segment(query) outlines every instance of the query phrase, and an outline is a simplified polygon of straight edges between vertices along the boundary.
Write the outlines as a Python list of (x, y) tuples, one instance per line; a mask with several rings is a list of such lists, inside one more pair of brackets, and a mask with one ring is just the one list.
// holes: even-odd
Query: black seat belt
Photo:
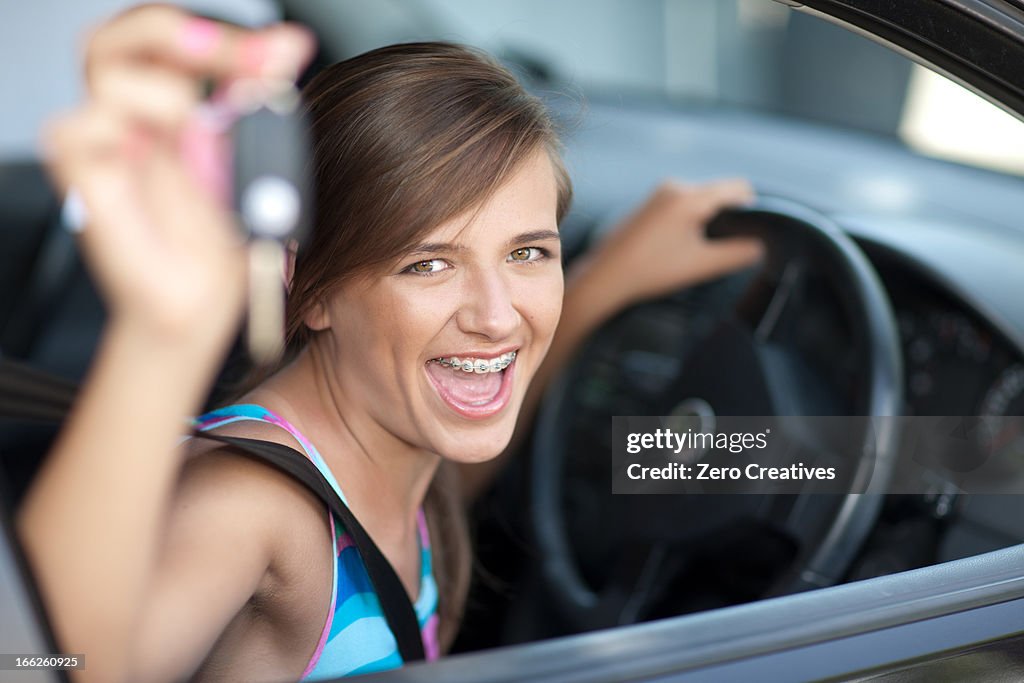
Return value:
[[(192, 436), (216, 441), (232, 446), (242, 453), (264, 462), (289, 475), (313, 492), (341, 522), (351, 536), (362, 559), (381, 606), (384, 617), (397, 643), (400, 655), (405, 663), (425, 659), (422, 637), (414, 608), (404, 587), (392, 566), (325, 477), (305, 455), (283, 444), (246, 438), (215, 435), (197, 431)], [(75, 394), (75, 384), (7, 359), (0, 358), (0, 417), (59, 423), (66, 415)]]
[(35, 369), (21, 363), (0, 357), (0, 417), (16, 419), (59, 423), (66, 417), (76, 392), (76, 387), (73, 382)]
[(407, 592), (393, 568), (374, 542), (318, 468), (304, 455), (289, 446), (273, 442), (246, 438), (215, 435), (195, 431), (192, 436), (209, 439), (227, 444), (286, 473), (304, 485), (322, 500), (341, 522), (353, 540), (362, 558), (381, 605), (383, 614), (397, 642), (402, 659), (407, 663), (425, 658), (422, 638), (416, 614)]

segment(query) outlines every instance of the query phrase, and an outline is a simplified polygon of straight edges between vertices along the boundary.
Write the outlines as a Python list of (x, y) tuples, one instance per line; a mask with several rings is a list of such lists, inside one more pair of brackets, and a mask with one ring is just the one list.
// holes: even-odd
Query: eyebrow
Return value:
[[(461, 252), (467, 249), (466, 245), (452, 242), (441, 243), (429, 242), (420, 244), (409, 250), (408, 254), (431, 254)], [(519, 234), (508, 241), (507, 246), (511, 246), (524, 243), (551, 240), (560, 240), (559, 232), (552, 230), (537, 230)]]

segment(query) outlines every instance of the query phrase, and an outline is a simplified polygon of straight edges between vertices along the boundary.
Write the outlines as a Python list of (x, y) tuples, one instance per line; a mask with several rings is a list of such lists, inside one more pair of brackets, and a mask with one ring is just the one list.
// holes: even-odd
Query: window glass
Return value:
[(1024, 127), (1017, 119), (962, 87), (861, 36), (767, 0), (570, 0), (553, 4), (542, 0), (521, 0), (515, 3), (487, 3), (474, 0), (430, 0), (429, 5), (464, 39), (469, 39), (493, 50), (539, 63), (559, 78), (573, 82), (589, 94), (647, 94), (675, 99), (744, 107), (882, 134), (900, 140), (919, 153), (1005, 172), (1024, 175)]

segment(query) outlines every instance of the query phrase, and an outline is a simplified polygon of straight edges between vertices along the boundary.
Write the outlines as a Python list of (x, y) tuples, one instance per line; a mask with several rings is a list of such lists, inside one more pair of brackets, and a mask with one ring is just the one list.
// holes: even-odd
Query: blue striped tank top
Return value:
[[(313, 654), (302, 675), (302, 680), (309, 681), (375, 672), (397, 668), (403, 664), (396, 641), (387, 624), (363, 562), (350, 536), (332, 513), (330, 520), (335, 561), (333, 573), (331, 604), (327, 620)], [(322, 473), (344, 502), (348, 502), (335, 478), (316, 448), (290, 423), (261, 406), (253, 404), (239, 404), (218, 409), (195, 418), (194, 426), (201, 431), (244, 420), (253, 420), (271, 423), (288, 431), (300, 444), (309, 458)], [(418, 516), (421, 557), (421, 571), (419, 593), (414, 608), (421, 630), (427, 660), (435, 660), (439, 655), (437, 602), (438, 594), (432, 570), (429, 536), (422, 508)]]

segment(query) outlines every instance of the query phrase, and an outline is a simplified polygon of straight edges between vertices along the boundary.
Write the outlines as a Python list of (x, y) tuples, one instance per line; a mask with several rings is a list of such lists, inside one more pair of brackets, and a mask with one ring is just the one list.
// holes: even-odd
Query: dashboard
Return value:
[(1003, 416), (1024, 414), (1024, 356), (997, 326), (948, 289), (929, 280), (927, 274), (913, 272), (907, 264), (884, 252), (874, 252), (871, 259), (884, 282), (894, 308), (903, 350), (905, 378), (904, 415), (954, 415)]
[[(1019, 283), (1024, 277), (1024, 260), (1024, 237), (982, 227), (953, 233), (939, 226), (933, 240), (912, 228), (915, 239), (892, 230), (885, 239), (876, 227), (873, 239), (862, 239), (867, 231), (861, 228), (861, 243), (887, 288), (897, 318), (904, 360), (905, 384), (904, 415), (1024, 416), (1024, 349), (1018, 339), (1022, 324)], [(931, 519), (932, 547), (923, 563), (942, 562), (970, 556), (1024, 542), (1024, 506), (1019, 495), (958, 495), (950, 485), (912, 500), (890, 501), (880, 526), (908, 525), (907, 519)], [(1023, 443), (1018, 420), (1013, 420), (1014, 432), (1003, 439), (1006, 448), (1021, 449)], [(1007, 461), (1020, 464), (1021, 471), (1006, 473), (1017, 478), (1024, 476), (1024, 460), (1013, 454)], [(898, 507), (902, 514), (894, 516), (893, 509)]]

